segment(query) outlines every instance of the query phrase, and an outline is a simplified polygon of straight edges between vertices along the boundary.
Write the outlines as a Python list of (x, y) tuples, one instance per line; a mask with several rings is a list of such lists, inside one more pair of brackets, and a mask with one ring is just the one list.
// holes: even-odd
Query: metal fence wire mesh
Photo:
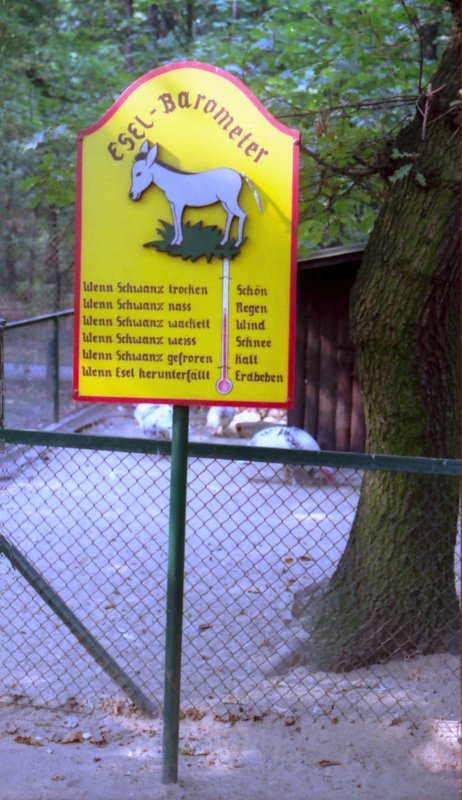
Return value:
[[(457, 718), (458, 656), (450, 653), (390, 661), (345, 672), (321, 672), (300, 656), (310, 635), (296, 609), (300, 593), (332, 575), (347, 542), (358, 501), (362, 472), (356, 469), (340, 468), (334, 486), (324, 481), (317, 468), (245, 461), (245, 447), (239, 460), (198, 457), (189, 458), (182, 685), (182, 707), (213, 709), (219, 718), (232, 721), (248, 713), (250, 719), (271, 710), (291, 716), (302, 711), (316, 717), (420, 717), (431, 706), (438, 716)], [(170, 476), (170, 458), (160, 446), (158, 453), (129, 452), (6, 444), (0, 454), (0, 532), (3, 542), (16, 547), (20, 554), (145, 696), (160, 705), (163, 691), (166, 575)], [(95, 660), (5, 555), (0, 560), (0, 675), (4, 694), (39, 704), (61, 705), (70, 702), (101, 706), (125, 701), (120, 687)], [(426, 687), (427, 670), (438, 668), (442, 694), (430, 697)], [(434, 515), (447, 515), (444, 490)], [(459, 551), (456, 547), (456, 576), (460, 574)]]
[(4, 427), (15, 428), (25, 425), (30, 429), (39, 429), (74, 411), (77, 405), (72, 401), (72, 331), (73, 319), (69, 311), (37, 318), (33, 322), (25, 320), (7, 323), (2, 338), (4, 378)]

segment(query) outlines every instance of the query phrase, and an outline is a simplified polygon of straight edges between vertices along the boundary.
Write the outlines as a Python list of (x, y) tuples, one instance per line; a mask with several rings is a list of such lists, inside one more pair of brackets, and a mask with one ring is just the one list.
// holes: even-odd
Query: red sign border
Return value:
[(81, 260), (82, 242), (82, 185), (83, 139), (96, 131), (105, 124), (132, 93), (147, 81), (166, 73), (186, 68), (210, 72), (227, 80), (241, 90), (272, 126), (294, 139), (293, 158), (292, 209), (289, 320), (289, 352), (287, 401), (278, 403), (238, 401), (237, 406), (244, 408), (270, 407), (277, 408), (291, 408), (294, 403), (296, 307), (297, 253), (299, 152), (300, 138), (299, 132), (286, 126), (273, 117), (253, 93), (237, 78), (223, 69), (205, 63), (192, 61), (180, 61), (151, 70), (129, 85), (96, 123), (77, 133), (76, 192), (75, 280), (74, 297), (74, 337), (73, 360), (73, 399), (78, 402), (137, 403), (153, 403), (174, 405), (235, 406), (236, 400), (171, 399), (93, 396), (78, 395), (80, 330), (80, 318), (76, 311), (80, 309)]

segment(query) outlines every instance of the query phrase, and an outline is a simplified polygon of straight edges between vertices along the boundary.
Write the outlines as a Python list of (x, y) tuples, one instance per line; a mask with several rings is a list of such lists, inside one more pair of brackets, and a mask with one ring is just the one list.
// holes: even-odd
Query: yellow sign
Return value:
[(295, 304), (298, 149), (299, 134), (275, 120), (241, 82), (220, 69), (202, 63), (184, 62), (154, 70), (133, 83), (95, 125), (78, 134), (78, 171), (74, 380), (74, 398), (78, 400), (220, 405), (289, 407), (292, 401)]

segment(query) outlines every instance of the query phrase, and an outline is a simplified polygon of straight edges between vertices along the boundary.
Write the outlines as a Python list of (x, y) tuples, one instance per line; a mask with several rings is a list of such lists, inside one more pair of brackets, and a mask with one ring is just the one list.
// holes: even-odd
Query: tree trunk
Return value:
[(8, 286), (9, 292), (14, 293), (16, 289), (17, 276), (16, 275), (16, 263), (14, 249), (14, 224), (13, 220), (14, 214), (11, 199), (14, 193), (9, 191), (9, 186), (6, 190), (5, 215), (5, 222), (4, 226), (5, 236), (5, 286)]
[(53, 294), (52, 298), (53, 310), (59, 310), (61, 297), (60, 249), (60, 240), (57, 211), (55, 204), (48, 205), (48, 229), (47, 266), (47, 282), (51, 283), (53, 287)]
[[(460, 17), (456, 9), (453, 35), (426, 97), (421, 98), (420, 111), (393, 144), (402, 156), (394, 160), (393, 171), (409, 163), (405, 177), (390, 184), (388, 195), (370, 238), (352, 295), (351, 316), (365, 406), (368, 452), (414, 456), (459, 457), (460, 239), (458, 106), (459, 71)], [(428, 653), (457, 647), (460, 624), (459, 605), (455, 589), (454, 554), (457, 532), (459, 479), (426, 475), (369, 472), (364, 475), (358, 509), (347, 546), (329, 585), (310, 612), (311, 651), (321, 669), (346, 670), (406, 654)]]

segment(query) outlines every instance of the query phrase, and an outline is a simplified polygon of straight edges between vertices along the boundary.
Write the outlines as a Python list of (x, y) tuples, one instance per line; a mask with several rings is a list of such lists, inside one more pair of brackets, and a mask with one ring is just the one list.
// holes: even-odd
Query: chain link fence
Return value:
[(56, 422), (73, 411), (77, 406), (72, 400), (72, 353), (73, 311), (67, 310), (60, 312), (6, 323), (0, 333), (1, 340), (0, 351), (3, 347), (4, 425), (11, 428), (41, 428)]
[[(299, 454), (293, 466), (247, 460), (246, 447), (190, 446), (186, 546), (182, 689), (182, 705), (187, 714), (213, 710), (218, 719), (258, 718), (270, 710), (285, 715), (289, 723), (301, 712), (317, 717), (416, 719), (429, 713), (446, 718), (458, 718), (458, 654), (447, 652), (402, 658), (342, 672), (321, 671), (307, 657), (310, 632), (296, 606), (306, 591), (332, 576), (345, 549), (356, 512), (367, 457), (344, 455), (333, 486), (324, 480), (311, 453)], [(146, 697), (158, 708), (163, 692), (166, 576), (170, 471), (169, 443), (85, 436), (5, 431), (0, 461), (0, 531), (3, 556), (0, 560), (1, 652), (0, 674), (4, 694), (12, 701), (55, 706), (81, 705), (112, 708)], [(430, 479), (441, 486), (440, 505), (433, 512), (445, 519), (448, 503), (444, 488), (448, 478), (435, 473)], [(11, 564), (11, 546), (40, 577)], [(87, 633), (76, 638), (64, 621), (69, 613)], [(67, 612), (59, 617), (52, 609), (43, 585)], [(91, 650), (93, 639), (112, 662), (110, 667)], [(457, 544), (455, 574), (459, 586), (460, 556)], [(126, 691), (123, 676), (133, 683), (134, 692)], [(434, 695), (434, 674), (438, 675), (440, 691)]]

